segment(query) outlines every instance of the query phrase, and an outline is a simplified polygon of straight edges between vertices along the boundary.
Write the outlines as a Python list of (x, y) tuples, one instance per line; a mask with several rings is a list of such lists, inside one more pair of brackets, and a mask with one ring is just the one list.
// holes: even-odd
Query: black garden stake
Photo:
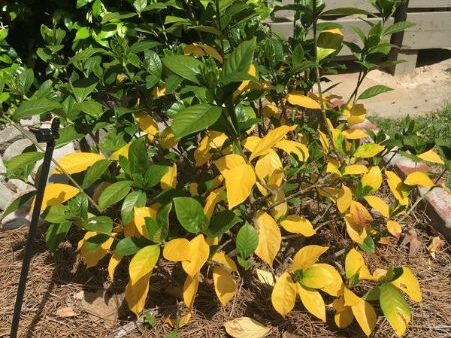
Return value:
[(59, 136), (58, 132), (60, 121), (56, 118), (52, 120), (51, 129), (39, 129), (36, 133), (36, 138), (38, 143), (47, 143), (44, 159), (41, 168), (41, 169), (35, 201), (30, 224), (28, 236), (25, 248), (21, 272), (18, 286), (11, 328), (10, 338), (16, 338), (19, 324), (23, 300), (30, 263), (33, 253), (33, 245), (36, 235), (38, 222), (45, 189), (48, 177), (50, 166), (55, 145), (55, 141)]

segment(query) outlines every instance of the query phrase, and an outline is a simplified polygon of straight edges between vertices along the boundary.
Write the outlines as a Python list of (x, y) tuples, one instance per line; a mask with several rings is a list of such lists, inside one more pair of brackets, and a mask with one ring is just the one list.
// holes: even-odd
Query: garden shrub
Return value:
[[(398, 151), (414, 159), (449, 166), (449, 147), (438, 143), (440, 155), (432, 149), (436, 144), (417, 135), (413, 126), (408, 126), (392, 137), (365, 128), (366, 110), (362, 101), (391, 89), (379, 84), (360, 93), (360, 85), (370, 71), (394, 65), (386, 59), (391, 48), (390, 35), (410, 27), (410, 22), (388, 23), (400, 2), (392, 0), (372, 0), (380, 14), (375, 23), (369, 23), (368, 34), (356, 28), (360, 43), (347, 42), (337, 23), (319, 19), (327, 16), (372, 15), (362, 10), (350, 8), (328, 10), (323, 1), (299, 0), (292, 5), (270, 8), (263, 1), (225, 0), (110, 1), (77, 0), (76, 5), (51, 1), (46, 9), (37, 2), (10, 2), (1, 8), (9, 24), (0, 31), (1, 48), (0, 97), (3, 107), (2, 119), (6, 124), (39, 115), (42, 122), (58, 116), (63, 124), (58, 146), (76, 141), (81, 151), (63, 156), (52, 175), (68, 176), (68, 183), (48, 183), (41, 212), (48, 225), (45, 239), (50, 251), (55, 251), (70, 231), (81, 235), (77, 249), (88, 269), (108, 261), (108, 274), (113, 281), (118, 264), (128, 264), (129, 280), (124, 292), (129, 309), (139, 316), (144, 309), (153, 273), (164, 259), (181, 267), (186, 277), (183, 288), (183, 301), (189, 312), (183, 320), (188, 322), (202, 278), (212, 278), (219, 303), (225, 307), (234, 297), (241, 276), (258, 268), (276, 273), (271, 299), (274, 309), (284, 317), (294, 308), (298, 295), (307, 312), (326, 322), (326, 302), (332, 306), (336, 325), (343, 329), (356, 320), (365, 334), (370, 336), (379, 314), (372, 304), (379, 303), (381, 311), (398, 335), (403, 335), (412, 316), (405, 296), (416, 302), (422, 301), (419, 284), (409, 267), (380, 267), (370, 272), (361, 252), (374, 253), (390, 236), (399, 237), (403, 230), (402, 221), (412, 210), (411, 194), (416, 186), (434, 187), (434, 182), (425, 173), (413, 172), (403, 180), (385, 164)], [(345, 99), (334, 95), (326, 77), (344, 67), (336, 57), (343, 47), (350, 48), (361, 70), (354, 94)], [(6, 163), (8, 177), (29, 180), (35, 163), (44, 154), (34, 145)], [(273, 33), (263, 20), (282, 8), (296, 11), (294, 36), (287, 40)], [(342, 245), (347, 254), (325, 263), (322, 257), (329, 246), (307, 244), (312, 236), (317, 242), (329, 242), (321, 228), (327, 225), (334, 238), (349, 238), (354, 245)], [(29, 30), (39, 27), (40, 37), (32, 35), (32, 51), (24, 49), (21, 23), (33, 17)], [(5, 211), (4, 216), (27, 201), (23, 197)], [(280, 258), (289, 253), (292, 258), (288, 261)]]

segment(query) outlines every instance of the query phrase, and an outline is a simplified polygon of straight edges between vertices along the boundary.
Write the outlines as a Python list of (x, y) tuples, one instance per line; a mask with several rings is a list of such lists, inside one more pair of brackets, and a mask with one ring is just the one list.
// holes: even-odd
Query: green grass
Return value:
[[(426, 139), (431, 140), (435, 140), (439, 139), (449, 144), (451, 143), (451, 104), (448, 104), (441, 110), (424, 115), (412, 117), (415, 121), (415, 123), (420, 135)], [(393, 119), (374, 116), (370, 116), (369, 120), (376, 124), (377, 126), (387, 134), (394, 134), (402, 128), (404, 118), (397, 119)], [(451, 187), (451, 173), (447, 172), (444, 176), (447, 187)], [(440, 172), (441, 167), (433, 166), (434, 172)]]

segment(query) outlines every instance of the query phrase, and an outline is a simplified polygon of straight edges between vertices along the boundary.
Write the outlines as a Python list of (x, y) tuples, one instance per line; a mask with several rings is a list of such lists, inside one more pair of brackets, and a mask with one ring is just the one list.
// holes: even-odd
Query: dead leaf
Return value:
[(231, 336), (235, 338), (260, 338), (265, 337), (269, 333), (271, 329), (267, 327), (253, 319), (248, 317), (241, 317), (230, 321), (225, 322), (224, 325), (226, 332)]
[(102, 319), (104, 324), (105, 328), (110, 328), (116, 326), (118, 315), (119, 309), (124, 299), (124, 294), (119, 294), (109, 295), (103, 290), (99, 290), (95, 292), (85, 292), (82, 300), (81, 305), (84, 311), (88, 313), (91, 320), (97, 322)]
[(64, 318), (69, 317), (73, 317), (79, 315), (74, 311), (73, 307), (69, 307), (64, 307), (60, 308), (55, 312), (56, 316)]
[(441, 237), (435, 236), (437, 237), (433, 237), (432, 241), (428, 247), (428, 250), (431, 255), (435, 260), (436, 257), (436, 253), (440, 251), (445, 246), (446, 242), (441, 239), (439, 238)]
[(418, 238), (417, 233), (415, 229), (412, 228), (408, 230), (408, 231), (400, 245), (400, 246), (404, 246), (408, 244), (409, 244), (409, 256), (412, 256), (416, 254), (421, 247), (422, 243), (421, 242)]

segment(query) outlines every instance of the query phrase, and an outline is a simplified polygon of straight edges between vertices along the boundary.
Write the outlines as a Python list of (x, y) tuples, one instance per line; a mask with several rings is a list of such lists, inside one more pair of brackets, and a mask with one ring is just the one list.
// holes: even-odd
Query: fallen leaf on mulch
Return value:
[(436, 253), (440, 251), (445, 245), (446, 244), (440, 237), (436, 236), (437, 237), (433, 237), (431, 244), (428, 246), (428, 250), (431, 255), (435, 260), (436, 257)]
[(265, 337), (269, 333), (271, 329), (267, 327), (253, 319), (248, 317), (241, 317), (239, 318), (225, 322), (224, 325), (226, 332), (231, 336), (235, 338), (260, 338)]
[(418, 238), (417, 233), (415, 229), (411, 228), (405, 236), (402, 242), (401, 241), (401, 246), (405, 246), (405, 245), (409, 244), (409, 256), (412, 256), (416, 254), (421, 247), (421, 242)]
[(72, 307), (64, 307), (60, 308), (55, 312), (56, 316), (64, 318), (69, 317), (73, 317), (78, 315), (74, 310)]
[(107, 295), (106, 290), (99, 290), (94, 292), (84, 292), (84, 296), (81, 302), (81, 305), (84, 311), (88, 313), (91, 320), (96, 321), (100, 319), (104, 321), (104, 326), (108, 328), (115, 326), (118, 318), (119, 310), (124, 299), (124, 295), (122, 294)]

